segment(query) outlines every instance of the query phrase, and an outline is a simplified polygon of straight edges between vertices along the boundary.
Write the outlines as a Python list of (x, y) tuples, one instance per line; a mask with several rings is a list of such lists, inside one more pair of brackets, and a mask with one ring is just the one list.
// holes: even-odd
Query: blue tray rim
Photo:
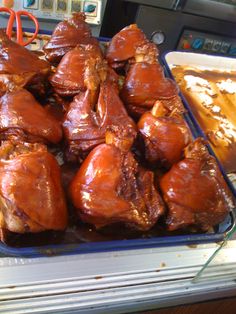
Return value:
[(8, 256), (21, 257), (40, 257), (64, 255), (80, 254), (93, 253), (98, 253), (110, 251), (130, 250), (150, 248), (167, 247), (179, 245), (197, 245), (205, 243), (219, 242), (223, 240), (228, 233), (232, 231), (232, 230), (235, 225), (235, 219), (232, 218), (233, 224), (229, 229), (222, 233), (196, 234), (172, 236), (153, 237), (145, 239), (140, 239), (118, 240), (110, 241), (90, 242), (75, 244), (62, 244), (31, 247), (16, 248), (8, 246), (3, 243), (0, 243), (0, 252)]

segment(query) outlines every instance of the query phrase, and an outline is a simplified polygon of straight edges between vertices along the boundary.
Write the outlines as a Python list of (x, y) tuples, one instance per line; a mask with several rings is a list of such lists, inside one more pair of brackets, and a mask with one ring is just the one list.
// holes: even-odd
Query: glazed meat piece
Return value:
[(91, 31), (89, 25), (85, 21), (86, 17), (84, 13), (80, 12), (81, 13), (75, 13), (70, 19), (60, 22), (56, 27), (48, 43), (44, 47), (43, 49), (45, 53), (48, 60), (53, 63), (58, 63), (65, 54), (80, 44), (86, 45), (89, 44), (99, 46), (99, 42), (94, 38), (92, 36)]
[(2, 95), (7, 91), (11, 91), (19, 87), (24, 87), (32, 89), (37, 92), (41, 92), (44, 88), (43, 84), (50, 71), (50, 67), (49, 63), (45, 61), (40, 59), (33, 53), (24, 47), (19, 45), (8, 38), (4, 30), (0, 30), (0, 95)]
[(18, 233), (26, 233), (30, 232), (34, 233), (49, 230), (64, 230), (67, 225), (67, 210), (63, 191), (61, 185), (61, 179), (60, 170), (56, 160), (47, 150), (45, 146), (40, 144), (30, 144), (22, 143), (4, 142), (0, 149), (0, 229)]
[(162, 101), (157, 101), (154, 106), (151, 112), (147, 112), (143, 114), (138, 123), (138, 127), (142, 140), (143, 138), (145, 149), (145, 159), (151, 164), (155, 166), (161, 166), (168, 168), (175, 163), (179, 161), (183, 155), (183, 151), (186, 146), (190, 143), (191, 139), (191, 135), (188, 127), (180, 114), (175, 111), (169, 111), (164, 105)]
[(138, 122), (142, 115), (151, 110), (155, 104), (157, 102), (161, 101), (161, 103), (167, 108), (169, 112), (174, 111), (175, 111), (176, 114), (182, 114), (186, 112), (186, 111), (180, 98), (178, 95), (177, 95), (172, 98), (168, 99), (163, 99), (155, 101), (153, 105), (149, 108), (146, 106), (142, 106), (130, 105), (126, 106), (128, 113)]
[(6, 93), (0, 100), (0, 140), (12, 139), (23, 140), (21, 141), (32, 142), (57, 143), (62, 139), (62, 129), (60, 123), (43, 108), (27, 90), (23, 89), (12, 92)]
[(140, 106), (149, 108), (150, 110), (154, 104), (156, 100), (165, 99), (169, 99), (175, 96), (177, 92), (177, 88), (174, 82), (170, 79), (164, 77), (163, 70), (159, 63), (151, 64), (139, 62), (132, 65), (128, 73), (125, 81), (124, 88), (122, 94), (124, 99), (128, 105)]
[(138, 117), (143, 113), (151, 109), (156, 101), (157, 100), (168, 100), (173, 99), (177, 102), (177, 106), (180, 106), (177, 96), (178, 96), (178, 89), (174, 81), (168, 78), (165, 78), (162, 66), (158, 62), (153, 51), (153, 46), (149, 44), (142, 47), (139, 47), (136, 51), (135, 59), (135, 63), (131, 65), (128, 72), (124, 83), (123, 88), (121, 95), (124, 102), (127, 106), (128, 110), (133, 116)]
[[(144, 33), (138, 28), (136, 24), (131, 24), (133, 25), (128, 26), (123, 29), (113, 37), (107, 50), (106, 54), (106, 58), (109, 64), (114, 68), (122, 68), (128, 60), (133, 59), (135, 55), (136, 51), (138, 47), (148, 43), (148, 41)], [(158, 50), (156, 50), (156, 51), (158, 56)]]
[(164, 212), (164, 206), (161, 198), (153, 184), (154, 178), (153, 173), (142, 168), (138, 165), (131, 152), (129, 151), (135, 134), (132, 129), (128, 130), (116, 128), (111, 128), (106, 135), (106, 144), (101, 144), (91, 151), (74, 178), (70, 186), (70, 193), (72, 201), (77, 210), (77, 212), (82, 221), (95, 225), (98, 228), (117, 222), (126, 224), (135, 229), (144, 231), (150, 229)]
[(73, 96), (77, 95), (80, 91), (85, 91), (86, 89), (95, 90), (99, 87), (100, 82), (104, 81), (106, 77), (107, 73), (107, 64), (104, 60), (100, 48), (95, 46), (89, 45), (81, 45), (68, 52), (62, 59), (56, 70), (55, 74), (49, 79), (56, 92), (57, 93), (62, 96)]
[(232, 196), (225, 182), (214, 158), (210, 156), (205, 145), (201, 139), (198, 139), (186, 148), (185, 153), (185, 159), (174, 165), (160, 180), (160, 186), (165, 200), (169, 208), (167, 223), (169, 230), (174, 230), (182, 228), (193, 227), (199, 230), (207, 231), (212, 227), (222, 222), (228, 213), (234, 206)]
[(105, 142), (105, 134), (107, 127), (114, 125), (135, 130), (137, 129), (133, 121), (128, 115), (119, 97), (117, 87), (108, 80), (101, 85), (98, 97), (93, 91), (89, 90), (75, 97), (72, 103), (71, 103), (63, 124), (64, 132), (68, 145), (68, 159), (72, 161), (75, 159), (83, 159), (91, 149), (100, 144)]

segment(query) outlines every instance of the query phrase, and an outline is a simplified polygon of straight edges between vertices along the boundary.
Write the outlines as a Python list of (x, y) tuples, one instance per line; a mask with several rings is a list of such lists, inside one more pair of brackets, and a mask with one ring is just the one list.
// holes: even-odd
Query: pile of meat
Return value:
[[(178, 229), (207, 231), (224, 220), (226, 216), (233, 206), (233, 199), (214, 159), (208, 152), (202, 139), (193, 140), (190, 131), (183, 118), (184, 109), (178, 95), (178, 88), (174, 82), (164, 76), (163, 68), (158, 61), (158, 49), (135, 24), (123, 29), (113, 37), (106, 50), (102, 49), (99, 42), (92, 36), (83, 14), (79, 12), (67, 21), (59, 23), (44, 49), (46, 59), (41, 59), (35, 54), (8, 39), (4, 31), (0, 31), (0, 142), (0, 234), (3, 242), (7, 232), (20, 233), (36, 233), (48, 230), (65, 230), (68, 225), (68, 205), (73, 205), (74, 213), (74, 224), (81, 221), (98, 229), (117, 223), (142, 232), (160, 224), (170, 231)], [(62, 180), (68, 167), (72, 170), (66, 180)], [(63, 153), (63, 161), (58, 162), (58, 151)]]

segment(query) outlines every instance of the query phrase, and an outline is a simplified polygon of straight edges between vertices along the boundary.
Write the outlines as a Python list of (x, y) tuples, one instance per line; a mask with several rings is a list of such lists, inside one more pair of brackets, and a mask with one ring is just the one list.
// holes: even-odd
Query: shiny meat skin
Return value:
[(18, 87), (23, 87), (34, 86), (36, 90), (42, 88), (41, 84), (43, 83), (45, 79), (48, 75), (50, 71), (50, 64), (47, 62), (38, 58), (35, 54), (31, 52), (27, 49), (10, 40), (5, 33), (4, 30), (0, 30), (0, 95), (2, 95), (7, 91), (11, 91)]
[(52, 63), (58, 63), (65, 54), (80, 44), (86, 45), (89, 44), (99, 46), (99, 42), (94, 38), (92, 36), (91, 31), (89, 25), (85, 22), (85, 18), (86, 18), (85, 14), (81, 12), (82, 13), (75, 13), (70, 19), (60, 22), (56, 27), (48, 43), (44, 47), (43, 49), (46, 55), (46, 58)]
[(182, 228), (193, 227), (205, 231), (222, 222), (228, 213), (234, 206), (232, 196), (224, 180), (215, 160), (208, 152), (201, 139), (198, 139), (186, 148), (185, 155), (185, 159), (174, 165), (160, 180), (160, 185), (164, 199), (168, 206), (169, 210), (166, 223), (170, 231)]
[(118, 126), (123, 126), (123, 128), (131, 128), (136, 131), (135, 122), (129, 117), (123, 104), (119, 97), (117, 87), (109, 81), (106, 82), (102, 83), (100, 87), (99, 95), (95, 95), (92, 91), (88, 90), (75, 97), (69, 108), (68, 112), (66, 113), (63, 125), (64, 132), (68, 145), (68, 159), (72, 161), (74, 158), (79, 159), (83, 159), (91, 149), (100, 144), (105, 142), (105, 134), (107, 127), (115, 125)]
[[(164, 99), (158, 100), (155, 102), (153, 106), (154, 106), (156, 102), (161, 101), (166, 108), (168, 108), (168, 111), (175, 111), (179, 114), (185, 113), (186, 111), (180, 98), (177, 93), (173, 98), (168, 99)], [(147, 106), (139, 106), (133, 105), (129, 105), (127, 106), (126, 107), (128, 112), (135, 120), (139, 120), (140, 117), (145, 113), (152, 109), (154, 107), (147, 108)]]
[(134, 58), (136, 50), (139, 46), (146, 44), (148, 41), (144, 33), (138, 28), (136, 24), (131, 24), (133, 25), (128, 26), (123, 29), (113, 37), (107, 50), (106, 54), (106, 58), (111, 66), (115, 68), (124, 66), (125, 62), (130, 59)]
[(168, 168), (180, 160), (183, 155), (183, 151), (186, 146), (190, 143), (191, 139), (191, 135), (188, 127), (180, 114), (173, 112), (169, 113), (161, 101), (157, 101), (154, 106), (151, 112), (147, 112), (143, 114), (138, 123), (138, 129), (142, 138), (144, 142), (145, 150), (144, 154), (147, 161), (151, 164), (155, 166), (163, 167)]
[(132, 228), (143, 231), (148, 230), (153, 226), (164, 212), (164, 206), (161, 198), (153, 184), (154, 178), (153, 173), (143, 169), (138, 165), (129, 149), (131, 142), (129, 142), (130, 136), (126, 139), (114, 139), (114, 135), (108, 135), (108, 141), (110, 144), (102, 144), (93, 149), (85, 160), (72, 182), (69, 189), (71, 198), (74, 205), (77, 209), (77, 212), (82, 221), (95, 225), (98, 228), (118, 222), (128, 225)]
[(23, 140), (21, 141), (32, 142), (57, 143), (62, 139), (62, 128), (59, 122), (43, 108), (27, 90), (23, 89), (7, 93), (0, 98), (0, 140), (12, 139)]
[(138, 62), (132, 65), (129, 70), (127, 75), (125, 81), (121, 95), (124, 102), (127, 106), (128, 111), (134, 116), (140, 116), (140, 111), (144, 112), (150, 110), (153, 106), (156, 101), (164, 99), (166, 100), (174, 98), (178, 95), (178, 89), (175, 83), (170, 78), (165, 78), (162, 67), (159, 63)]
[(40, 144), (33, 144), (4, 142), (0, 149), (0, 229), (18, 233), (34, 233), (49, 230), (64, 230), (67, 225), (67, 211), (64, 194), (61, 184), (61, 179), (60, 170), (56, 160), (50, 153), (48, 153), (46, 147)]
[(85, 89), (96, 90), (99, 86), (100, 82), (106, 80), (107, 70), (107, 64), (102, 55), (100, 48), (95, 46), (89, 45), (81, 45), (68, 52), (62, 59), (57, 68), (55, 74), (54, 73), (50, 79), (50, 82), (54, 88), (55, 91), (61, 96), (74, 96), (81, 92), (87, 90)]

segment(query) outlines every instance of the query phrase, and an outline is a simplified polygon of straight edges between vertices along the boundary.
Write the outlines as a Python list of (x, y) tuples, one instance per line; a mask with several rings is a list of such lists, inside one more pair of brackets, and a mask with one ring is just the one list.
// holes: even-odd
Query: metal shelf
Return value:
[(200, 245), (195, 248), (184, 246), (127, 251), (110, 252), (95, 254), (87, 254), (30, 259), (4, 257), (0, 259), (0, 313), (17, 314), (28, 313), (33, 314), (54, 313), (124, 313), (206, 300), (226, 296), (236, 295), (236, 241), (230, 241), (213, 263), (199, 282), (193, 284), (192, 280), (207, 260), (217, 248), (218, 244), (206, 244)]

